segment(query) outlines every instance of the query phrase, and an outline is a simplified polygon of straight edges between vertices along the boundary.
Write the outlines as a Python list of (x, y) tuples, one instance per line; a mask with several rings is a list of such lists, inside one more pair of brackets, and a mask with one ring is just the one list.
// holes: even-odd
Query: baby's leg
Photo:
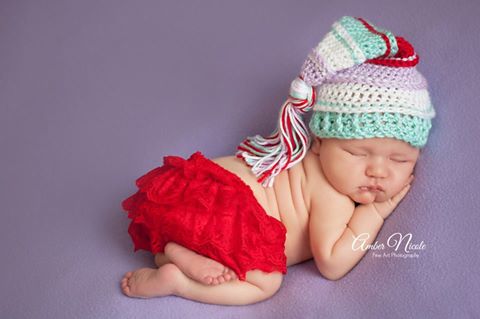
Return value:
[(165, 254), (161, 253), (157, 253), (156, 255), (155, 253), (154, 259), (155, 265), (160, 268), (162, 266), (168, 263), (172, 263), (171, 262), (167, 256)]
[(160, 267), (168, 263), (173, 263), (180, 268), (181, 271), (191, 278), (204, 284), (210, 284), (214, 285), (226, 282), (237, 278), (235, 272), (229, 268), (209, 258), (198, 254), (184, 247), (173, 242), (169, 242), (165, 248), (165, 254), (155, 254), (155, 264)]
[(157, 269), (143, 268), (136, 271), (127, 273), (123, 279), (121, 285), (123, 291), (127, 296), (145, 298), (173, 295), (205, 303), (227, 305), (242, 305), (255, 303), (267, 299), (276, 293), (280, 287), (283, 277), (280, 272), (267, 273), (257, 270), (247, 272), (246, 277), (246, 281), (235, 280), (219, 285), (214, 286), (204, 285), (193, 280), (181, 272), (181, 271), (176, 265), (169, 263)]
[(192, 300), (199, 301), (205, 303), (224, 305), (244, 305), (251, 304), (265, 300), (274, 295), (279, 289), (282, 283), (283, 275), (279, 272), (267, 273), (257, 270), (253, 270), (246, 273), (246, 281), (235, 280), (216, 286), (206, 286), (201, 284), (186, 277), (187, 281), (185, 285), (180, 287), (177, 296)]

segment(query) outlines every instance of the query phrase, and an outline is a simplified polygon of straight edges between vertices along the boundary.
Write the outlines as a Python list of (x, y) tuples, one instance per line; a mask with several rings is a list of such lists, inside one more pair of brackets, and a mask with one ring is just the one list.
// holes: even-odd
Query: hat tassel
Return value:
[(290, 95), (287, 100), (283, 105), (280, 112), (279, 124), (273, 133), (269, 136), (265, 137), (258, 135), (248, 137), (238, 146), (237, 157), (242, 158), (251, 167), (252, 171), (258, 178), (258, 182), (267, 187), (273, 186), (274, 179), (280, 172), (293, 166), (302, 160), (306, 154), (310, 145), (310, 139), (308, 130), (303, 120), (302, 115), (308, 112), (312, 107), (315, 101), (315, 89), (306, 83), (300, 75), (292, 82), (290, 90)]

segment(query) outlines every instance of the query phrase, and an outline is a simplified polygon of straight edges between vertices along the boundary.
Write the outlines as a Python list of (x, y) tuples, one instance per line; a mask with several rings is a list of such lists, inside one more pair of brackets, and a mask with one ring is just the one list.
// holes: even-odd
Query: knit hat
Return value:
[(331, 29), (311, 52), (304, 63), (300, 74), (291, 84), (289, 97), (281, 109), (278, 127), (269, 137), (257, 135), (246, 139), (238, 146), (237, 157), (244, 159), (263, 186), (272, 186), (276, 175), (300, 162), (306, 154), (310, 145), (310, 136), (301, 115), (313, 108), (314, 112), (309, 125), (312, 134), (322, 138), (359, 139), (378, 137), (389, 137), (405, 141), (414, 147), (421, 148), (425, 145), (435, 112), (429, 97), (427, 81), (416, 68), (419, 58), (411, 44), (403, 38), (395, 36), (389, 31), (375, 26), (365, 19), (345, 16), (333, 24)]

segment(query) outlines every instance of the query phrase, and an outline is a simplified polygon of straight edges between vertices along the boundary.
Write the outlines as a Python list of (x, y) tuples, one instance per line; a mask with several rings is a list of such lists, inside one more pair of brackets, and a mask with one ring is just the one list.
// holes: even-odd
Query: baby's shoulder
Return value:
[(311, 201), (312, 207), (318, 207), (318, 205), (325, 205), (328, 203), (333, 206), (337, 203), (349, 202), (346, 196), (338, 192), (330, 183), (324, 174), (320, 162), (318, 155), (314, 154), (313, 152), (309, 151), (302, 162), (304, 171), (305, 171), (306, 181), (305, 189)]
[(309, 151), (304, 158), (301, 163), (306, 177), (306, 189), (314, 196), (319, 193), (323, 192), (324, 188), (331, 187), (327, 180), (325, 176), (321, 167), (320, 161), (317, 155), (310, 151)]

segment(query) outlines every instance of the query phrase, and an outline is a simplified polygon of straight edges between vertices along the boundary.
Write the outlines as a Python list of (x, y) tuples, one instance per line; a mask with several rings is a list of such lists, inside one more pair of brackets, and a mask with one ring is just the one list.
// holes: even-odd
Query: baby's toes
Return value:
[(130, 295), (130, 291), (131, 291), (129, 283), (131, 278), (133, 274), (133, 272), (127, 272), (124, 276), (122, 280), (121, 281), (121, 286), (122, 290), (126, 295)]
[(229, 273), (225, 273), (223, 276), (223, 277), (225, 280), (226, 281), (230, 281), (232, 278), (230, 274)]
[(206, 285), (212, 285), (213, 283), (213, 278), (210, 276), (208, 276), (203, 279), (205, 280), (203, 280)]
[(124, 278), (121, 283), (121, 288), (124, 294), (129, 295), (130, 293), (130, 287), (128, 285), (127, 279)]
[(217, 277), (217, 279), (220, 285), (221, 284), (225, 282), (225, 279), (222, 274), (221, 276)]
[(227, 269), (227, 270), (224, 275), (224, 277), (227, 276), (229, 277), (229, 280), (233, 280), (237, 279), (236, 273), (232, 270), (231, 269)]
[(125, 274), (121, 281), (121, 284), (122, 288), (129, 285), (128, 284), (130, 278), (132, 274), (132, 272), (128, 272), (130, 273)]

